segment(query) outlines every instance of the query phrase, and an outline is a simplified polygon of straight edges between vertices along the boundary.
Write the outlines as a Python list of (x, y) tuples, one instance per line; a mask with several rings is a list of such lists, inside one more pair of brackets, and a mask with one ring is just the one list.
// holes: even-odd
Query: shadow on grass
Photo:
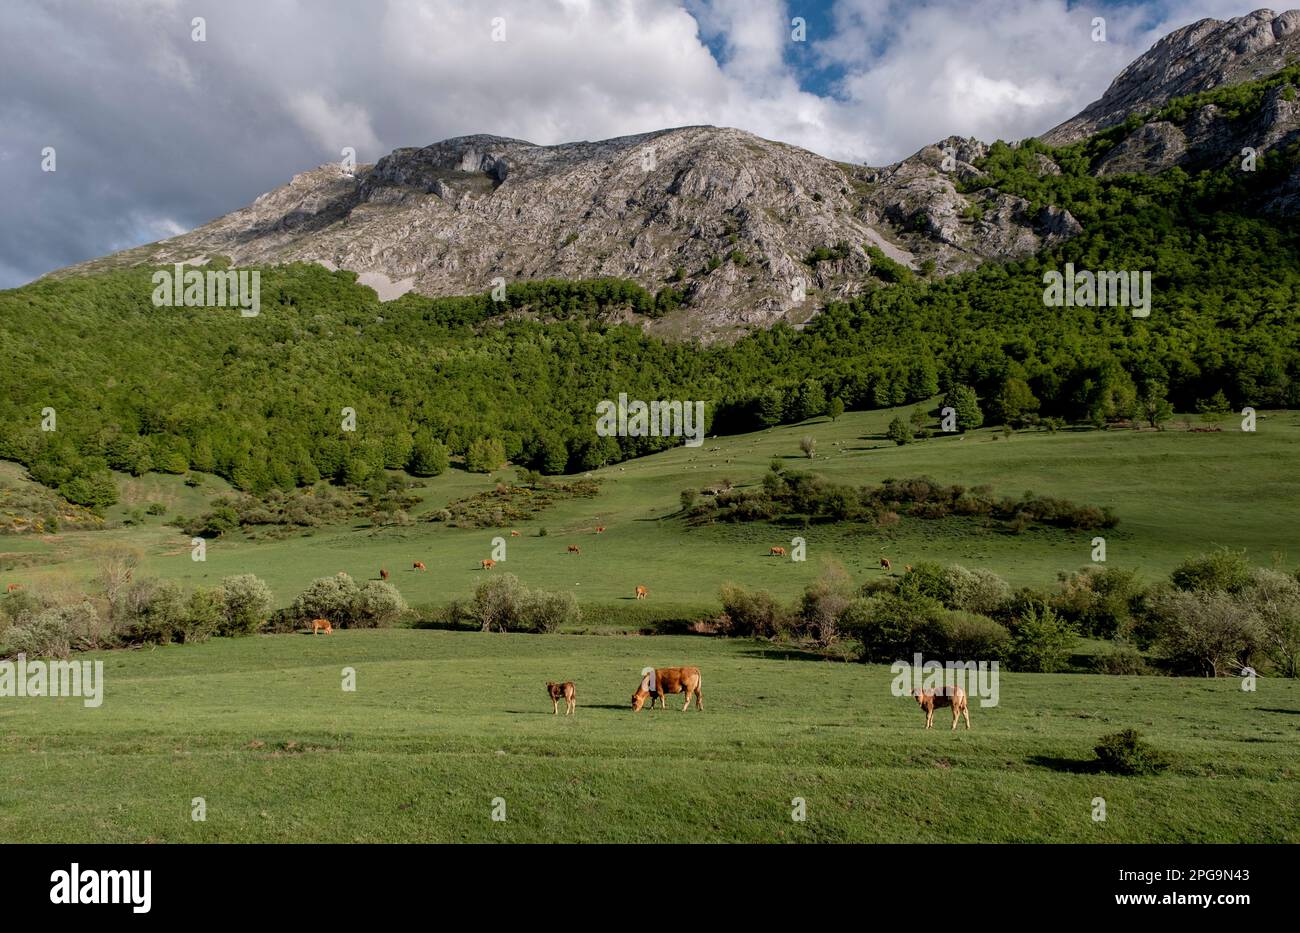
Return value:
[(1294, 709), (1272, 708), (1256, 707), (1255, 709), (1259, 711), (1283, 714), (1292, 715), (1300, 715), (1300, 710)]
[(840, 660), (815, 651), (802, 648), (780, 648), (753, 647), (742, 649), (739, 653), (745, 656), (770, 660), (786, 660), (815, 661)]
[(1064, 773), (1081, 774), (1102, 774), (1101, 762), (1095, 759), (1072, 759), (1053, 756), (1033, 755), (1026, 759), (1028, 764)]

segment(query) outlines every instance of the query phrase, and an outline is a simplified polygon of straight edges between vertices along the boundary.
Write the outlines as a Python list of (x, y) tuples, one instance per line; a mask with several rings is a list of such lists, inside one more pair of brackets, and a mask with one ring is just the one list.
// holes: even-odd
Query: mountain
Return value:
[[(890, 261), (930, 276), (947, 276), (991, 261), (1025, 258), (1078, 235), (1083, 228), (1069, 210), (981, 183), (988, 146), (974, 139), (948, 138), (882, 169), (846, 164), (730, 127), (691, 126), (608, 140), (546, 146), (490, 135), (461, 136), (420, 148), (403, 148), (350, 172), (333, 163), (304, 172), (245, 207), (182, 235), (72, 267), (54, 276), (226, 256), (238, 265), (306, 261), (355, 272), (386, 301), (410, 290), (433, 297), (487, 292), (498, 282), (611, 277), (632, 280), (653, 294), (669, 288), (676, 310), (642, 325), (659, 334), (715, 339), (784, 321), (800, 326), (831, 301), (853, 299), (877, 280), (897, 278)], [(1096, 176), (1222, 166), (1248, 146), (1262, 152), (1283, 151), (1300, 140), (1299, 77), (1286, 72), (1266, 85), (1244, 83), (1276, 73), (1300, 54), (1300, 11), (1277, 14), (1263, 10), (1225, 22), (1206, 19), (1170, 33), (1122, 72), (1101, 99), (1041, 138), (1057, 148), (1088, 140), (1088, 171)], [(1255, 193), (1247, 208), (1289, 216), (1300, 210), (1300, 165)], [(1032, 168), (1040, 176), (1061, 174), (1061, 166), (1040, 151)], [(1245, 102), (1228, 98), (1233, 87), (1253, 89)]]
[(1279, 14), (1265, 8), (1225, 22), (1207, 18), (1169, 33), (1121, 72), (1100, 99), (1039, 138), (1055, 147), (1076, 142), (1098, 131), (1121, 123), (1132, 114), (1153, 110), (1172, 99), (1266, 77), (1300, 57), (1300, 9)]
[[(800, 323), (826, 301), (858, 293), (872, 265), (866, 248), (874, 246), (889, 258), (914, 268), (931, 259), (940, 272), (960, 271), (988, 259), (1027, 256), (1070, 229), (1061, 217), (1028, 216), (1025, 202), (992, 192), (973, 200), (985, 219), (961, 219), (972, 204), (939, 169), (940, 151), (933, 146), (904, 163), (878, 170), (831, 161), (808, 151), (734, 129), (698, 126), (608, 140), (547, 146), (487, 135), (457, 137), (422, 148), (401, 149), (350, 173), (331, 163), (303, 173), (244, 208), (180, 236), (73, 267), (70, 272), (97, 271), (124, 265), (186, 261), (222, 254), (241, 264), (304, 260), (356, 271), (386, 299), (411, 289), (430, 296), (486, 292), (498, 276), (510, 282), (528, 279), (622, 277), (655, 291), (671, 284), (685, 292), (687, 310), (656, 324), (661, 330), (711, 334), (784, 320)], [(981, 144), (956, 140), (964, 160), (981, 154)], [(804, 261), (817, 249), (835, 252), (815, 264)], [(802, 278), (806, 297), (799, 302), (794, 291)], [(963, 160), (960, 172), (975, 171)]]

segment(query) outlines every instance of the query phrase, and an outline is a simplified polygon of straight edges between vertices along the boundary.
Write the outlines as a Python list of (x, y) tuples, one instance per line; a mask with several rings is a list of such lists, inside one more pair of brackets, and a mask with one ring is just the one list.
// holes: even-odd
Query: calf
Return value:
[(595, 528), (596, 533), (603, 533), (605, 530), (605, 526), (599, 526)]
[(774, 556), (783, 557), (786, 553), (786, 549), (781, 546), (775, 546), (769, 549), (769, 556)]
[(386, 569), (381, 569), (380, 572), (381, 579), (385, 581), (389, 579), (389, 571)]
[(637, 690), (632, 697), (632, 710), (636, 712), (641, 710), (647, 697), (651, 698), (652, 709), (657, 698), (662, 708), (666, 708), (664, 698), (666, 694), (686, 693), (686, 702), (681, 711), (689, 709), (693, 694), (697, 711), (702, 710), (701, 674), (697, 667), (679, 667), (643, 671), (643, 678)]
[(6, 586), (6, 593), (12, 593), (21, 590), (22, 588), (21, 584), (15, 583), (11, 583)]
[(332, 634), (332, 626), (329, 620), (322, 618), (318, 618), (313, 620), (311, 624), (313, 636), (317, 634), (322, 630), (328, 635)]
[(892, 572), (892, 564), (888, 558), (883, 558), (883, 556), (880, 560), (880, 566), (882, 570), (888, 571)]
[(517, 530), (513, 530), (509, 533), (511, 537), (517, 537), (521, 536), (521, 533)]
[(964, 715), (967, 730), (970, 729), (967, 695), (961, 687), (954, 685), (944, 687), (936, 691), (929, 691), (915, 689), (911, 692), (920, 706), (926, 713), (926, 729), (932, 728), (936, 708), (951, 707), (953, 715), (952, 730), (956, 730), (959, 717)]
[(576, 695), (575, 684), (571, 682), (558, 683), (552, 682), (546, 682), (547, 692), (553, 702), (553, 715), (558, 714), (558, 702), (562, 698), (566, 701), (566, 716), (576, 711)]
[(581, 554), (580, 547), (576, 545), (570, 544), (567, 548), (568, 553), (577, 554)]
[(638, 585), (635, 589), (635, 598), (638, 600), (648, 597), (648, 591), (646, 587)]
[(417, 561), (413, 563), (413, 570), (420, 571), (427, 570), (426, 566), (423, 562)]
[(492, 570), (496, 565), (496, 561), (490, 558), (481, 560), (481, 570)]

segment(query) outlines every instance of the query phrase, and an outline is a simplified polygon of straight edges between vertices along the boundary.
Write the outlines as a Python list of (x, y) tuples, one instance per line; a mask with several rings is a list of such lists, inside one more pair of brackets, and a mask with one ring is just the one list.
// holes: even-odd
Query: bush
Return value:
[(952, 609), (989, 616), (993, 616), (1005, 609), (1012, 596), (1010, 586), (998, 575), (984, 569), (970, 570), (956, 563), (945, 568), (944, 574), (948, 596), (946, 604)]
[(1251, 584), (1243, 594), (1259, 621), (1259, 635), (1263, 651), (1269, 658), (1280, 675), (1293, 678), (1300, 676), (1300, 582), (1294, 577), (1268, 569), (1257, 569), (1251, 573)]
[(790, 614), (770, 593), (763, 591), (749, 593), (739, 586), (724, 584), (721, 589), (723, 615), (718, 628), (722, 634), (737, 637), (773, 638), (790, 633), (792, 626)]
[(186, 604), (180, 586), (174, 582), (149, 579), (136, 582), (122, 592), (114, 608), (114, 620), (118, 634), (123, 640), (138, 644), (167, 644), (180, 639), (184, 633), (186, 614)]
[(391, 625), (406, 611), (407, 607), (399, 591), (391, 583), (381, 580), (370, 580), (361, 586), (355, 593), (346, 621), (345, 627), (354, 628), (368, 628), (385, 627)]
[(915, 652), (933, 655), (941, 652), (945, 643), (945, 633), (942, 627), (943, 607), (935, 600), (923, 596), (906, 598), (896, 594), (854, 600), (840, 617), (840, 629), (860, 642), (859, 659), (865, 662), (889, 663), (901, 659), (910, 659)]
[(205, 641), (220, 630), (224, 621), (225, 599), (224, 593), (220, 588), (200, 587), (191, 594), (186, 604), (181, 632), (181, 640), (186, 643), (200, 642)]
[(1203, 555), (1183, 562), (1171, 573), (1171, 581), (1176, 588), (1183, 591), (1208, 591), (1238, 593), (1250, 583), (1250, 568), (1243, 554), (1223, 548), (1208, 555)]
[(1012, 626), (1011, 649), (1008, 659), (1015, 671), (1048, 673), (1064, 669), (1077, 637), (1066, 621), (1049, 608), (1040, 610), (1031, 608), (1018, 616)]
[(936, 562), (920, 562), (914, 566), (912, 570), (905, 573), (900, 582), (898, 589), (899, 595), (906, 598), (923, 597), (935, 600), (947, 607), (953, 603), (953, 588), (946, 568)]
[(1086, 635), (1102, 638), (1113, 638), (1118, 635), (1131, 636), (1135, 630), (1135, 618), (1143, 611), (1145, 592), (1134, 571), (1090, 566), (1063, 579), (1060, 590), (1052, 600), (1053, 608), (1074, 624), (1077, 630)]
[(73, 650), (88, 650), (109, 646), (111, 639), (95, 608), (88, 600), (77, 603), (47, 606), (20, 615), (18, 622), (4, 632), (0, 655), (27, 654), (30, 658), (44, 657), (66, 659)]
[(578, 602), (572, 593), (553, 593), (542, 591), (531, 591), (524, 605), (523, 622), (525, 630), (541, 634), (552, 633), (565, 626), (577, 626), (581, 621), (582, 616)]
[(554, 632), (564, 625), (577, 625), (581, 620), (581, 611), (575, 597), (570, 593), (552, 593), (544, 591), (530, 591), (512, 574), (502, 574), (482, 581), (476, 589), (474, 597), (467, 611), (483, 631), (520, 631), (544, 634)]
[(1012, 638), (1007, 628), (986, 616), (970, 612), (949, 610), (940, 617), (940, 630), (943, 636), (942, 654), (946, 659), (965, 661), (985, 661), (1002, 660), (1008, 655)]
[(1101, 737), (1094, 749), (1103, 771), (1124, 775), (1150, 775), (1165, 770), (1169, 765), (1168, 759), (1142, 740), (1138, 732), (1132, 728)]
[(852, 581), (842, 566), (837, 563), (830, 563), (816, 582), (806, 588), (802, 598), (799, 612), (801, 633), (813, 639), (823, 647), (827, 647), (837, 639), (839, 633), (838, 620), (852, 601)]
[(247, 635), (256, 632), (266, 620), (271, 609), (272, 597), (270, 589), (264, 581), (252, 574), (244, 574), (224, 578), (221, 584), (222, 600), (222, 618), (217, 630), (219, 634), (229, 636)]
[(1157, 647), (1177, 671), (1213, 677), (1232, 672), (1249, 663), (1249, 655), (1259, 639), (1259, 622), (1252, 608), (1228, 593), (1216, 591), (1168, 591), (1153, 596), (1151, 609), (1158, 630)]
[(1132, 646), (1122, 645), (1111, 651), (1093, 656), (1091, 664), (1093, 671), (1099, 674), (1114, 675), (1142, 675), (1150, 673), (1150, 669), (1140, 652)]

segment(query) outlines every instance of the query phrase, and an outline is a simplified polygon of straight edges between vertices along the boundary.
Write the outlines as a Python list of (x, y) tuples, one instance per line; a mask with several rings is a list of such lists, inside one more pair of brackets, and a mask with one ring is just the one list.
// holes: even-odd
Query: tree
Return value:
[(1152, 427), (1163, 430), (1163, 424), (1173, 416), (1173, 408), (1166, 397), (1167, 390), (1163, 384), (1152, 380), (1144, 384), (1138, 396), (1138, 404), (1143, 416)]
[(1259, 639), (1258, 618), (1254, 612), (1229, 593), (1212, 591), (1170, 591), (1153, 597), (1152, 610), (1157, 622), (1159, 634), (1157, 643), (1162, 652), (1177, 668), (1212, 677), (1238, 670), (1247, 662), (1250, 649)]
[(1023, 427), (1027, 421), (1029, 416), (1039, 410), (1040, 404), (1025, 381), (1016, 377), (1008, 377), (992, 401), (990, 413), (995, 423), (1006, 424), (1016, 428)]
[(886, 434), (887, 438), (894, 441), (897, 445), (902, 446), (913, 440), (913, 429), (910, 423), (902, 418), (896, 416), (890, 423), (887, 429)]
[(433, 438), (432, 434), (426, 431), (421, 431), (416, 435), (407, 466), (407, 471), (414, 475), (425, 477), (439, 475), (447, 470), (450, 464), (449, 451), (445, 445)]
[(959, 432), (975, 429), (983, 425), (983, 414), (978, 404), (975, 391), (968, 386), (957, 384), (952, 387), (942, 400), (941, 407), (953, 408), (955, 414), (956, 426)]
[(224, 578), (221, 583), (222, 618), (217, 631), (222, 635), (247, 635), (255, 633), (267, 619), (272, 603), (272, 594), (268, 585), (254, 574), (243, 574)]
[(833, 422), (837, 420), (845, 411), (845, 406), (843, 401), (838, 396), (830, 401), (827, 413)]
[(490, 438), (481, 438), (470, 444), (465, 456), (466, 469), (470, 472), (479, 473), (489, 473), (499, 468), (506, 460), (504, 449), (501, 441)]

